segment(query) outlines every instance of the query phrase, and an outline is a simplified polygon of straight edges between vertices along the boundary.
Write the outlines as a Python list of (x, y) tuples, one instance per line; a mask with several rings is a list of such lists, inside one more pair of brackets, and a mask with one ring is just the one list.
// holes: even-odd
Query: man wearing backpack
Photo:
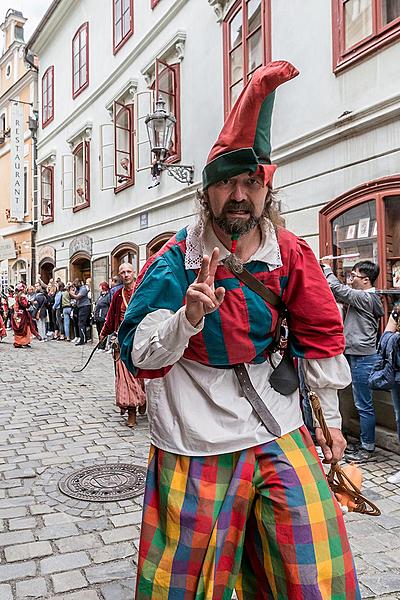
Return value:
[(345, 354), (349, 362), (352, 378), (352, 387), (354, 402), (359, 415), (360, 423), (360, 444), (349, 444), (345, 454), (345, 459), (349, 462), (362, 463), (368, 461), (373, 455), (375, 448), (375, 427), (376, 421), (371, 388), (368, 384), (368, 378), (378, 359), (377, 350), (377, 336), (379, 319), (383, 316), (384, 312), (382, 303), (373, 286), (379, 274), (379, 265), (367, 260), (356, 263), (351, 272), (351, 285), (341, 284), (332, 271), (328, 264), (323, 264), (323, 270), (335, 299), (348, 307), (344, 319), (344, 333), (346, 341)]

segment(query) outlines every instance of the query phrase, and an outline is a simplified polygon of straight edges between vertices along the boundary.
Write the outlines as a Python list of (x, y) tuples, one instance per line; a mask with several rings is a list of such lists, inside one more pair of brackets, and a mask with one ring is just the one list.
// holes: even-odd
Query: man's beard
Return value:
[[(253, 209), (253, 205), (247, 201), (243, 201), (239, 203), (235, 201), (228, 201), (225, 205), (220, 215), (216, 216), (212, 213), (212, 217), (215, 224), (225, 233), (229, 235), (236, 234), (242, 235), (247, 233), (257, 226), (261, 222), (261, 217), (255, 217)], [(245, 220), (241, 218), (228, 218), (226, 214), (230, 211), (247, 211), (249, 214), (249, 218)]]

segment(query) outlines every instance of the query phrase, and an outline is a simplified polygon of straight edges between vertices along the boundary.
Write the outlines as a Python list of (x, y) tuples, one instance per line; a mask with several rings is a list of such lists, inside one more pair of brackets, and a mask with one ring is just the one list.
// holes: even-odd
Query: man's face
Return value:
[(214, 221), (224, 232), (230, 235), (234, 233), (243, 234), (257, 226), (260, 221), (265, 205), (267, 191), (260, 176), (249, 173), (245, 173), (219, 182), (209, 187), (207, 191), (210, 211)]
[(123, 284), (126, 285), (132, 284), (134, 280), (134, 273), (133, 269), (130, 265), (124, 264), (126, 265), (121, 265), (119, 269), (119, 274), (121, 278)]
[(371, 284), (368, 278), (363, 275), (357, 268), (352, 270), (351, 275), (351, 285), (353, 289), (367, 289), (371, 287)]

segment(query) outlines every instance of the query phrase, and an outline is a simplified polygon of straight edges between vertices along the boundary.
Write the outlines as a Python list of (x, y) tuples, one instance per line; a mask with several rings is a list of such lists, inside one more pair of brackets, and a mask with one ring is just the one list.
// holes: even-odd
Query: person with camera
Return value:
[(350, 285), (342, 284), (332, 272), (331, 263), (323, 260), (323, 270), (336, 301), (345, 305), (344, 332), (346, 343), (345, 356), (349, 362), (352, 378), (352, 388), (354, 403), (359, 415), (360, 423), (360, 442), (355, 444), (349, 444), (346, 450), (345, 457), (346, 462), (364, 463), (372, 458), (375, 450), (375, 432), (376, 420), (372, 392), (368, 384), (368, 378), (378, 361), (377, 346), (377, 338), (379, 321), (384, 313), (382, 302), (374, 287), (375, 282), (379, 274), (379, 265), (367, 260), (358, 262), (354, 265), (349, 278)]

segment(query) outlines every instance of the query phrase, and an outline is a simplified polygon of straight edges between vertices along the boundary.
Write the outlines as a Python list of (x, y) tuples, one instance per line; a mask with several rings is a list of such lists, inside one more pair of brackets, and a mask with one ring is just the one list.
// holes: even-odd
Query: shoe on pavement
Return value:
[(360, 447), (359, 450), (353, 453), (349, 453), (345, 454), (344, 458), (346, 462), (350, 463), (353, 462), (357, 464), (361, 464), (366, 462), (370, 460), (370, 459), (374, 457), (374, 451), (369, 451), (364, 449)]
[(96, 353), (104, 353), (105, 351), (106, 350), (100, 348), (98, 349), (97, 349)]
[(360, 443), (358, 442), (354, 442), (356, 443), (349, 442), (345, 450), (345, 454), (352, 454), (356, 452), (360, 449)]
[(393, 484), (400, 484), (400, 471), (397, 472), (389, 477), (388, 476), (387, 482)]
[(75, 343), (75, 346), (85, 345), (85, 343), (83, 342), (78, 341), (80, 342)]

